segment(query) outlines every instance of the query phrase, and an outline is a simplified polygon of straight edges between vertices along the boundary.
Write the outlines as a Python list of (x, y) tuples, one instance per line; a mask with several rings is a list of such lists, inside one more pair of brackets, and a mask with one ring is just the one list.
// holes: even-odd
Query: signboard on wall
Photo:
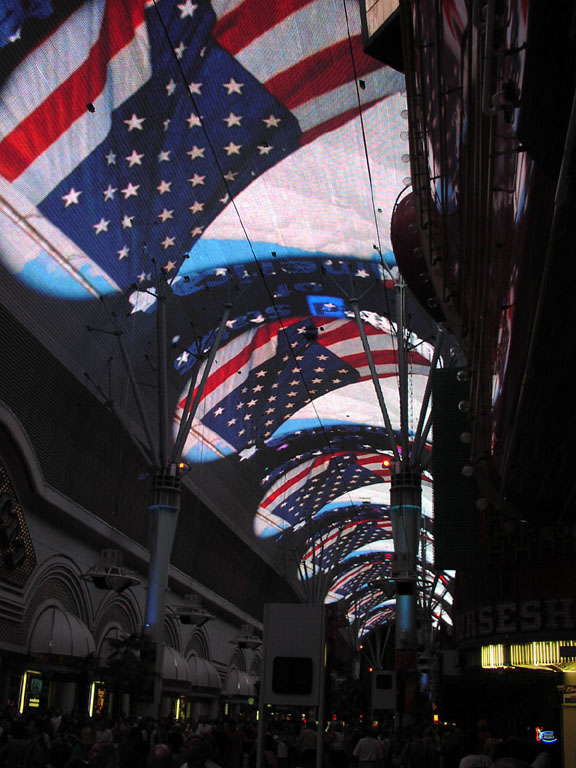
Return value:
[(559, 689), (562, 694), (562, 700), (563, 706), (567, 706), (576, 707), (576, 685), (564, 685), (559, 687)]
[(282, 705), (318, 706), (320, 701), (325, 663), (325, 606), (320, 604), (315, 605), (285, 604), (266, 604), (265, 611), (263, 649), (264, 658), (263, 675), (263, 699), (265, 703)]
[(44, 688), (44, 683), (42, 673), (35, 670), (26, 670), (23, 675), (21, 682), (21, 687), (19, 699), (19, 712), (22, 713), (28, 709), (37, 709), (41, 707)]
[(547, 637), (556, 637), (558, 632), (567, 631), (573, 632), (576, 628), (576, 602), (573, 598), (555, 597), (543, 600), (532, 599), (481, 605), (475, 608), (458, 612), (455, 621), (455, 636), (458, 641), (473, 640), (495, 637), (518, 638), (525, 637), (543, 639)]

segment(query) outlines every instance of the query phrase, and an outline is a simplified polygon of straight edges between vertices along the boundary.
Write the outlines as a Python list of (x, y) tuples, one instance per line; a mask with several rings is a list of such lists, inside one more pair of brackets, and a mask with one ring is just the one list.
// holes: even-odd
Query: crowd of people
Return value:
[[(250, 718), (238, 721), (232, 718), (209, 721), (203, 716), (198, 721), (121, 717), (114, 721), (106, 717), (82, 718), (63, 715), (57, 710), (42, 715), (37, 712), (22, 715), (7, 709), (0, 720), (0, 768), (256, 768), (258, 743), (257, 725)], [(331, 723), (323, 732), (320, 742), (316, 723), (284, 719), (269, 722), (266, 727), (261, 762), (262, 768), (316, 768), (317, 750), (321, 746), (323, 768), (526, 768), (555, 768), (559, 763), (554, 754), (543, 750), (535, 742), (495, 738), (485, 729), (467, 731), (445, 726), (393, 730), (385, 727), (368, 727), (358, 724)]]

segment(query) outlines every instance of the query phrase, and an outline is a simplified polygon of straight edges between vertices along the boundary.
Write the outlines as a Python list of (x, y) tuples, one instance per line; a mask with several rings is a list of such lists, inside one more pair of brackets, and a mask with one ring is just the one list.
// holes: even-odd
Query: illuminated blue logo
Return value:
[(307, 298), (310, 314), (314, 316), (346, 317), (346, 305), (344, 299), (337, 297), (313, 295), (309, 295)]
[(536, 736), (538, 741), (543, 742), (549, 744), (556, 743), (558, 740), (554, 731), (550, 730), (545, 730), (541, 728), (536, 728)]

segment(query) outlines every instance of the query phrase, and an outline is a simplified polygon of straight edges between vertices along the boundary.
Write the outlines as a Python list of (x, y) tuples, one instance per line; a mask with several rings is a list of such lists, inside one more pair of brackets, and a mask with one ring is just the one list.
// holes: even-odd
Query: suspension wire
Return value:
[[(377, 250), (380, 258), (380, 263), (383, 270), (389, 274), (391, 279), (394, 280), (393, 275), (383, 259), (382, 251), (382, 247), (374, 194), (374, 187), (366, 134), (364, 119), (359, 87), (359, 80), (357, 72), (352, 43), (348, 13), (346, 5), (346, 0), (342, 0), (343, 7), (346, 21), (347, 35), (351, 62), (353, 67), (359, 118), (364, 152), (366, 167), (368, 175), (373, 218), (374, 218), (375, 227), (378, 246)], [(384, 294), (387, 315), (390, 320), (392, 315), (391, 311), (388, 291), (385, 289)], [(398, 356), (398, 348), (396, 351)]]
[(346, 5), (346, 0), (342, 0), (342, 4), (346, 22), (347, 34), (350, 56), (354, 77), (358, 107), (358, 114), (363, 145), (364, 154), (369, 182), (370, 195), (375, 228), (378, 247), (377, 251), (379, 255), (382, 268), (392, 276), (390, 271), (383, 258), (379, 226), (375, 201), (373, 178), (369, 155), (365, 126), (361, 98), (360, 93), (359, 80), (354, 56), (348, 11)]
[[(445, 333), (445, 328), (438, 326), (438, 332), (432, 360), (430, 366), (423, 398), (420, 411), (418, 423), (413, 441), (412, 448), (411, 465), (414, 466), (422, 461), (420, 454), (425, 450), (427, 431), (425, 436), (424, 418), (425, 420), (432, 391), (432, 379), (441, 354)], [(428, 432), (431, 425), (431, 420), (429, 425)]]

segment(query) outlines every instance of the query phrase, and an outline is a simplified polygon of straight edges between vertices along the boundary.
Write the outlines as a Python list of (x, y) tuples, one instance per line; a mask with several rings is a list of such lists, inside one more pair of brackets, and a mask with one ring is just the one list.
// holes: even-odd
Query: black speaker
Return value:
[(478, 495), (476, 482), (473, 475), (466, 475), (462, 470), (470, 464), (470, 447), (467, 436), (471, 434), (471, 425), (466, 404), (468, 400), (468, 384), (465, 377), (458, 377), (459, 368), (436, 369), (433, 375), (432, 392), (433, 443), (432, 456), (434, 515), (435, 565), (439, 569), (456, 569), (480, 566), (479, 528), (479, 513), (475, 505)]

